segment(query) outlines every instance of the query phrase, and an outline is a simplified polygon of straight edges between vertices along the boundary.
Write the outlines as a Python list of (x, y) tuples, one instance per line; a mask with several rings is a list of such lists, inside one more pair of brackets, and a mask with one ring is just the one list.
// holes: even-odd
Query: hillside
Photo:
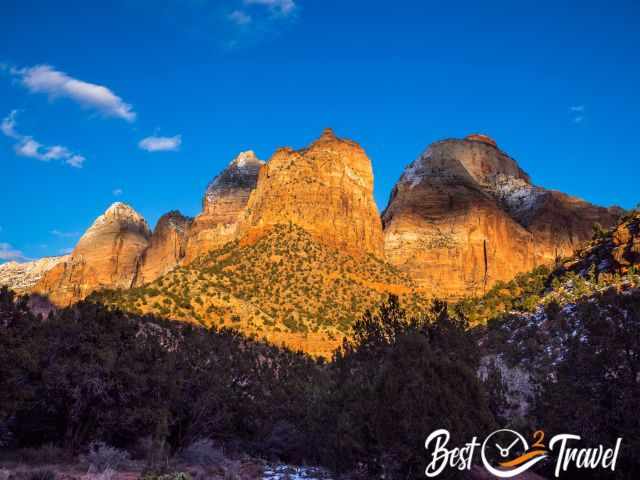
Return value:
[(618, 224), (607, 230), (594, 226), (592, 239), (575, 251), (573, 255), (559, 261), (554, 269), (542, 266), (518, 275), (510, 282), (499, 282), (484, 296), (477, 298), (467, 297), (459, 302), (458, 306), (467, 316), (472, 324), (483, 324), (508, 313), (532, 313), (552, 302), (562, 306), (610, 289), (621, 291), (640, 286), (639, 268), (640, 264), (640, 212), (634, 211), (621, 218)]
[(275, 226), (253, 244), (232, 242), (173, 271), (142, 287), (125, 290), (105, 290), (95, 294), (90, 298), (134, 313), (151, 313), (181, 321), (237, 328), (247, 334), (265, 338), (277, 344), (284, 343), (294, 348), (301, 348), (312, 354), (327, 355), (338, 345), (355, 320), (385, 299), (391, 293), (398, 295), (403, 306), (411, 312), (417, 312), (428, 304), (427, 298), (417, 295), (413, 281), (393, 267), (370, 254), (354, 257), (317, 241), (303, 229), (293, 224)]

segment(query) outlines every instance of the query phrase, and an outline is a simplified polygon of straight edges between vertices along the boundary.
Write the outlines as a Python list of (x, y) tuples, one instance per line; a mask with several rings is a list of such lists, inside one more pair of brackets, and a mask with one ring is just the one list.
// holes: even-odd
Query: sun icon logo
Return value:
[(488, 472), (499, 478), (510, 478), (527, 470), (548, 456), (547, 451), (543, 443), (544, 431), (537, 431), (533, 434), (534, 442), (531, 448), (521, 433), (508, 429), (500, 429), (487, 436), (482, 445), (481, 454), (483, 463)]

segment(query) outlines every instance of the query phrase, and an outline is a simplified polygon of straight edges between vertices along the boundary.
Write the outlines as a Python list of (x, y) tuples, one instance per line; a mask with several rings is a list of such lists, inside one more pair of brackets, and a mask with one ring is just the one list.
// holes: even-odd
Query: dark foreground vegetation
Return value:
[[(210, 441), (226, 450), (289, 463), (322, 465), (332, 470), (366, 478), (423, 478), (428, 455), (423, 446), (426, 435), (440, 427), (451, 431), (451, 445), (460, 445), (514, 422), (504, 415), (505, 389), (497, 369), (480, 382), (477, 371), (488, 348), (477, 341), (480, 335), (493, 345), (508, 341), (499, 328), (516, 320), (506, 318), (482, 330), (470, 330), (463, 314), (436, 301), (419, 319), (408, 319), (394, 297), (354, 324), (352, 335), (328, 362), (249, 339), (231, 330), (199, 327), (111, 310), (87, 301), (42, 318), (29, 312), (25, 299), (17, 299), (7, 288), (0, 290), (0, 444), (3, 450), (23, 451), (39, 448), (54, 448), (71, 456), (88, 455), (97, 444), (136, 454), (142, 444), (149, 468), (159, 468), (165, 459)], [(581, 328), (588, 329), (590, 341), (570, 340), (553, 383), (547, 378), (537, 384), (538, 406), (518, 427), (581, 434), (593, 445), (623, 435), (626, 445), (615, 478), (630, 478), (640, 467), (639, 428), (636, 412), (640, 399), (640, 321), (640, 297), (626, 294), (597, 305)], [(562, 323), (562, 316), (555, 310), (555, 321)], [(450, 478), (458, 478), (459, 472), (449, 471)], [(615, 302), (626, 302), (617, 311)]]

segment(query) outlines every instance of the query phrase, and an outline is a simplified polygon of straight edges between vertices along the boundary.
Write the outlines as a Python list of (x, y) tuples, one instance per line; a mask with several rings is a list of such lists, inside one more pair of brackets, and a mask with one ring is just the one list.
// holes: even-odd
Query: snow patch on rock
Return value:
[(411, 189), (413, 188), (421, 183), (421, 182), (426, 175), (427, 171), (425, 164), (432, 159), (433, 152), (431, 147), (430, 147), (406, 168), (400, 180), (401, 182), (408, 183)]
[(6, 285), (11, 288), (19, 291), (27, 289), (36, 284), (43, 276), (46, 272), (50, 270), (58, 264), (67, 260), (70, 256), (66, 256), (46, 257), (36, 260), (28, 262), (17, 262), (13, 261), (0, 265), (0, 285)]
[(252, 150), (242, 152), (234, 159), (229, 163), (227, 167), (208, 184), (205, 195), (206, 201), (210, 203), (214, 201), (237, 188), (245, 189), (247, 188), (254, 189), (260, 167), (266, 163), (259, 159)]
[(498, 174), (489, 179), (489, 183), (488, 188), (490, 192), (501, 204), (509, 213), (519, 219), (524, 218), (532, 212), (541, 204), (541, 200), (547, 195), (544, 189), (535, 186), (523, 179), (503, 174)]

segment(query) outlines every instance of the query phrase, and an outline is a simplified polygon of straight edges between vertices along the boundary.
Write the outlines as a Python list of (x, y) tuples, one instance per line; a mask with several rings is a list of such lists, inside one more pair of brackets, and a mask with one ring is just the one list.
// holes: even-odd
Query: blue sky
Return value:
[(600, 204), (633, 207), (640, 202), (637, 165), (640, 148), (637, 120), (640, 109), (640, 4), (636, 2), (480, 2), (284, 0), (169, 0), (108, 2), (4, 0), (0, 4), (0, 118), (4, 119), (0, 144), (1, 181), (0, 260), (53, 256), (73, 246), (84, 229), (115, 200), (129, 203), (154, 225), (161, 214), (175, 208), (190, 216), (198, 213), (205, 185), (241, 150), (253, 149), (264, 160), (279, 146), (304, 147), (330, 125), (338, 135), (359, 141), (373, 161), (377, 205), (382, 210), (401, 171), (432, 141), (479, 132), (490, 134), (542, 186), (561, 190)]

